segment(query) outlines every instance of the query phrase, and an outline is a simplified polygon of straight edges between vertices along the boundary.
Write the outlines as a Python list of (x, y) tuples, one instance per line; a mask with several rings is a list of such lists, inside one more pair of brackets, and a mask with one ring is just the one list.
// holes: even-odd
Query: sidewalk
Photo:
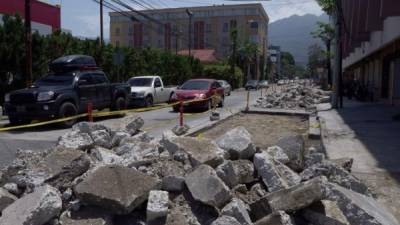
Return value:
[(379, 201), (385, 205), (391, 210), (398, 220), (400, 219), (400, 122), (392, 119), (393, 116), (400, 113), (400, 107), (395, 107), (378, 103), (363, 103), (352, 101), (344, 101), (344, 109), (336, 110), (320, 111), (318, 114), (322, 122), (322, 133), (325, 149), (329, 158), (334, 158), (349, 157), (354, 159), (353, 172), (356, 176), (365, 181), (377, 195)]

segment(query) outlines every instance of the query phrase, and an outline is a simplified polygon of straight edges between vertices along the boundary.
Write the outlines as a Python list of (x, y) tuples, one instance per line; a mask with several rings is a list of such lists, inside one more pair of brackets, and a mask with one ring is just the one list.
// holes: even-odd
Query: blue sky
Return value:
[[(92, 0), (43, 0), (55, 4), (61, 4), (62, 14), (62, 28), (71, 30), (74, 36), (94, 37), (99, 36), (99, 5)], [(295, 14), (300, 15), (311, 13), (319, 16), (322, 12), (317, 4), (314, 0), (272, 0), (269, 2), (264, 2), (263, 5), (269, 16), (271, 21), (272, 22)], [(219, 0), (143, 0), (146, 2), (152, 4), (155, 8), (174, 7), (200, 6), (218, 4), (227, 4), (252, 3), (247, 1), (245, 2), (238, 1), (230, 2)], [(109, 18), (108, 14), (109, 10), (105, 9), (104, 16), (104, 20), (105, 38), (108, 38), (109, 34)], [(137, 5), (131, 4), (132, 7), (136, 9), (144, 9)]]

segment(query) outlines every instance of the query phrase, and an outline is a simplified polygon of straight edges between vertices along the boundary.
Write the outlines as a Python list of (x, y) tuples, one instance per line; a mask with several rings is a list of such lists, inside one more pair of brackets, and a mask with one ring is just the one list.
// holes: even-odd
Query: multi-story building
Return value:
[(400, 0), (348, 0), (343, 2), (344, 25), (343, 30), (344, 34), (343, 43), (343, 67), (346, 81), (352, 80), (356, 80), (362, 83), (369, 91), (374, 100), (382, 100), (391, 104), (400, 104)]
[[(52, 32), (61, 28), (61, 10), (59, 5), (52, 5), (41, 1), (35, 0), (31, 0), (31, 18), (32, 22), (31, 24), (33, 32), (37, 31), (39, 33), (43, 35), (47, 35), (52, 33)], [(24, 18), (25, 12), (25, 0), (0, 0), (0, 24), (3, 22), (2, 18), (5, 14), (13, 16), (17, 14)]]
[[(217, 5), (201, 7), (179, 8), (172, 8), (142, 11), (146, 16), (140, 16), (136, 13), (128, 12), (138, 20), (135, 21), (128, 17), (115, 12), (110, 12), (110, 36), (111, 42), (114, 46), (145, 47), (150, 47), (164, 49), (175, 52), (189, 49), (189, 43), (191, 49), (211, 49), (215, 50), (216, 57), (222, 59), (227, 57), (231, 54), (232, 44), (230, 37), (230, 30), (235, 26), (238, 31), (238, 39), (240, 44), (246, 41), (255, 42), (259, 47), (259, 55), (251, 70), (253, 78), (258, 78), (260, 74), (260, 61), (266, 53), (268, 24), (269, 19), (262, 5), (260, 4), (243, 4), (239, 5)], [(145, 17), (147, 16), (160, 22), (160, 24)]]

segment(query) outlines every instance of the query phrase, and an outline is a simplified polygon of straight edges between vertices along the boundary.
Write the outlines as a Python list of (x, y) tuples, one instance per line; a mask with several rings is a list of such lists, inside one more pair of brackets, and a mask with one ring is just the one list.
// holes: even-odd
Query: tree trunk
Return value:
[(326, 45), (327, 49), (327, 60), (326, 64), (327, 63), (328, 79), (328, 83), (331, 87), (332, 85), (332, 77), (331, 60), (331, 41), (329, 41), (331, 40), (327, 41)]

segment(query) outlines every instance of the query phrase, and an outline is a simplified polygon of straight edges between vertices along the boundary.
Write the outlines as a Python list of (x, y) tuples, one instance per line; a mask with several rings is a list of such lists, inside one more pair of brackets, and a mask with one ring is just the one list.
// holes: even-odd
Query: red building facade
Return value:
[[(32, 29), (42, 34), (47, 34), (55, 31), (61, 29), (61, 10), (60, 6), (48, 4), (40, 1), (35, 0), (31, 0), (31, 9)], [(0, 0), (0, 15), (13, 15), (18, 14), (24, 18), (25, 4), (25, 0)]]

